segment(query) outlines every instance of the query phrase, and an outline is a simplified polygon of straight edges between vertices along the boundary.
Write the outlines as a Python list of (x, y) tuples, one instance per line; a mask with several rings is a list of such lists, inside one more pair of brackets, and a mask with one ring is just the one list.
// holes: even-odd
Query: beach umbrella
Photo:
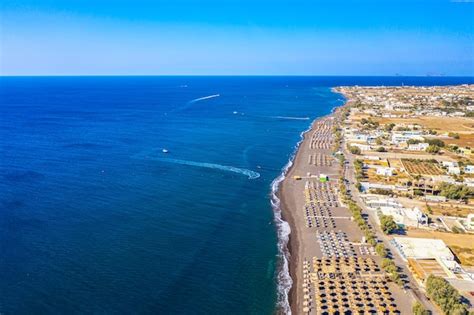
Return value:
[(303, 310), (304, 313), (309, 313), (310, 309), (308, 307), (304, 307)]

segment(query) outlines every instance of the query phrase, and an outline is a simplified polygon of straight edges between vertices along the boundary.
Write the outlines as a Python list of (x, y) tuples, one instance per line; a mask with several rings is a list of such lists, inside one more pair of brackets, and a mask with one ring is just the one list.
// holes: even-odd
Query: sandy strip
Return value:
[[(291, 228), (291, 232), (288, 247), (291, 255), (289, 264), (290, 270), (290, 275), (293, 281), (293, 285), (289, 295), (289, 300), (291, 308), (293, 314), (298, 314), (302, 308), (302, 297), (297, 295), (298, 290), (294, 290), (302, 285), (302, 278), (301, 263), (308, 251), (306, 247), (311, 244), (305, 240), (307, 237), (311, 237), (309, 229), (306, 228), (304, 215), (302, 209), (304, 203), (303, 192), (305, 180), (295, 181), (292, 177), (296, 175), (304, 175), (308, 172), (314, 171), (314, 166), (308, 165), (308, 155), (310, 154), (309, 145), (312, 133), (314, 132), (315, 123), (329, 116), (325, 116), (314, 121), (310, 129), (303, 134), (303, 139), (294, 158), (292, 167), (289, 169), (285, 178), (280, 185), (278, 193), (281, 203), (281, 207), (283, 219), (288, 222)], [(337, 166), (327, 169), (332, 173), (337, 173)]]

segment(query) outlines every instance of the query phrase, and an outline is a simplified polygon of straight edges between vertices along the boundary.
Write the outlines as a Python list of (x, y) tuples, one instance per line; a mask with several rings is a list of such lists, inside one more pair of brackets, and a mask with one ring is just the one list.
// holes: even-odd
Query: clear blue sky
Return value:
[(224, 74), (383, 75), (474, 75), (474, 0), (309, 0), (305, 1), (293, 0), (198, 0), (117, 0), (111, 1), (89, 0), (1, 0), (0, 73), (4, 75), (23, 75), (146, 74)]

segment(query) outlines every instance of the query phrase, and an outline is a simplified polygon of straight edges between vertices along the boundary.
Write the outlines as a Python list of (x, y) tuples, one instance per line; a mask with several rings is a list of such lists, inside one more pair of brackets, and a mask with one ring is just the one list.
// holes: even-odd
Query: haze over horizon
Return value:
[(408, 75), (474, 76), (474, 3), (470, 1), (368, 1), (270, 1), (212, 1), (129, 1), (62, 1), (46, 0), (39, 3), (33, 0), (7, 1), (0, 6), (0, 75)]

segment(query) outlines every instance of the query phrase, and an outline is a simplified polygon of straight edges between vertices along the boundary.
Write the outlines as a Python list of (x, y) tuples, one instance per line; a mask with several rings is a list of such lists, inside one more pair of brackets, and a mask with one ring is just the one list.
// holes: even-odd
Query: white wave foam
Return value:
[(285, 179), (286, 175), (293, 164), (293, 162), (299, 147), (303, 141), (304, 134), (310, 130), (313, 123), (311, 123), (308, 129), (304, 131), (300, 134), (301, 140), (297, 143), (293, 152), (289, 160), (283, 169), (281, 174), (271, 183), (271, 204), (274, 211), (274, 220), (277, 226), (278, 244), (278, 248), (280, 264), (277, 276), (278, 285), (277, 294), (277, 305), (280, 309), (282, 313), (290, 315), (292, 314), (289, 302), (289, 293), (293, 285), (293, 281), (290, 274), (289, 265), (290, 253), (288, 247), (289, 238), (291, 233), (291, 227), (282, 217), (281, 202), (277, 195), (280, 183)]
[(279, 119), (292, 120), (308, 120), (311, 118), (307, 117), (299, 117), (283, 116), (271, 116), (271, 118)]
[(218, 97), (221, 95), (219, 94), (214, 94), (216, 95), (211, 95), (198, 98), (192, 100), (187, 103), (190, 104), (204, 100), (205, 100)]
[(248, 176), (249, 179), (255, 179), (260, 177), (260, 173), (247, 169), (239, 168), (231, 166), (219, 165), (221, 164), (208, 163), (192, 161), (176, 159), (168, 158), (154, 158), (154, 160), (171, 163), (185, 165), (200, 167), (205, 168), (216, 169), (224, 171), (232, 172)]

